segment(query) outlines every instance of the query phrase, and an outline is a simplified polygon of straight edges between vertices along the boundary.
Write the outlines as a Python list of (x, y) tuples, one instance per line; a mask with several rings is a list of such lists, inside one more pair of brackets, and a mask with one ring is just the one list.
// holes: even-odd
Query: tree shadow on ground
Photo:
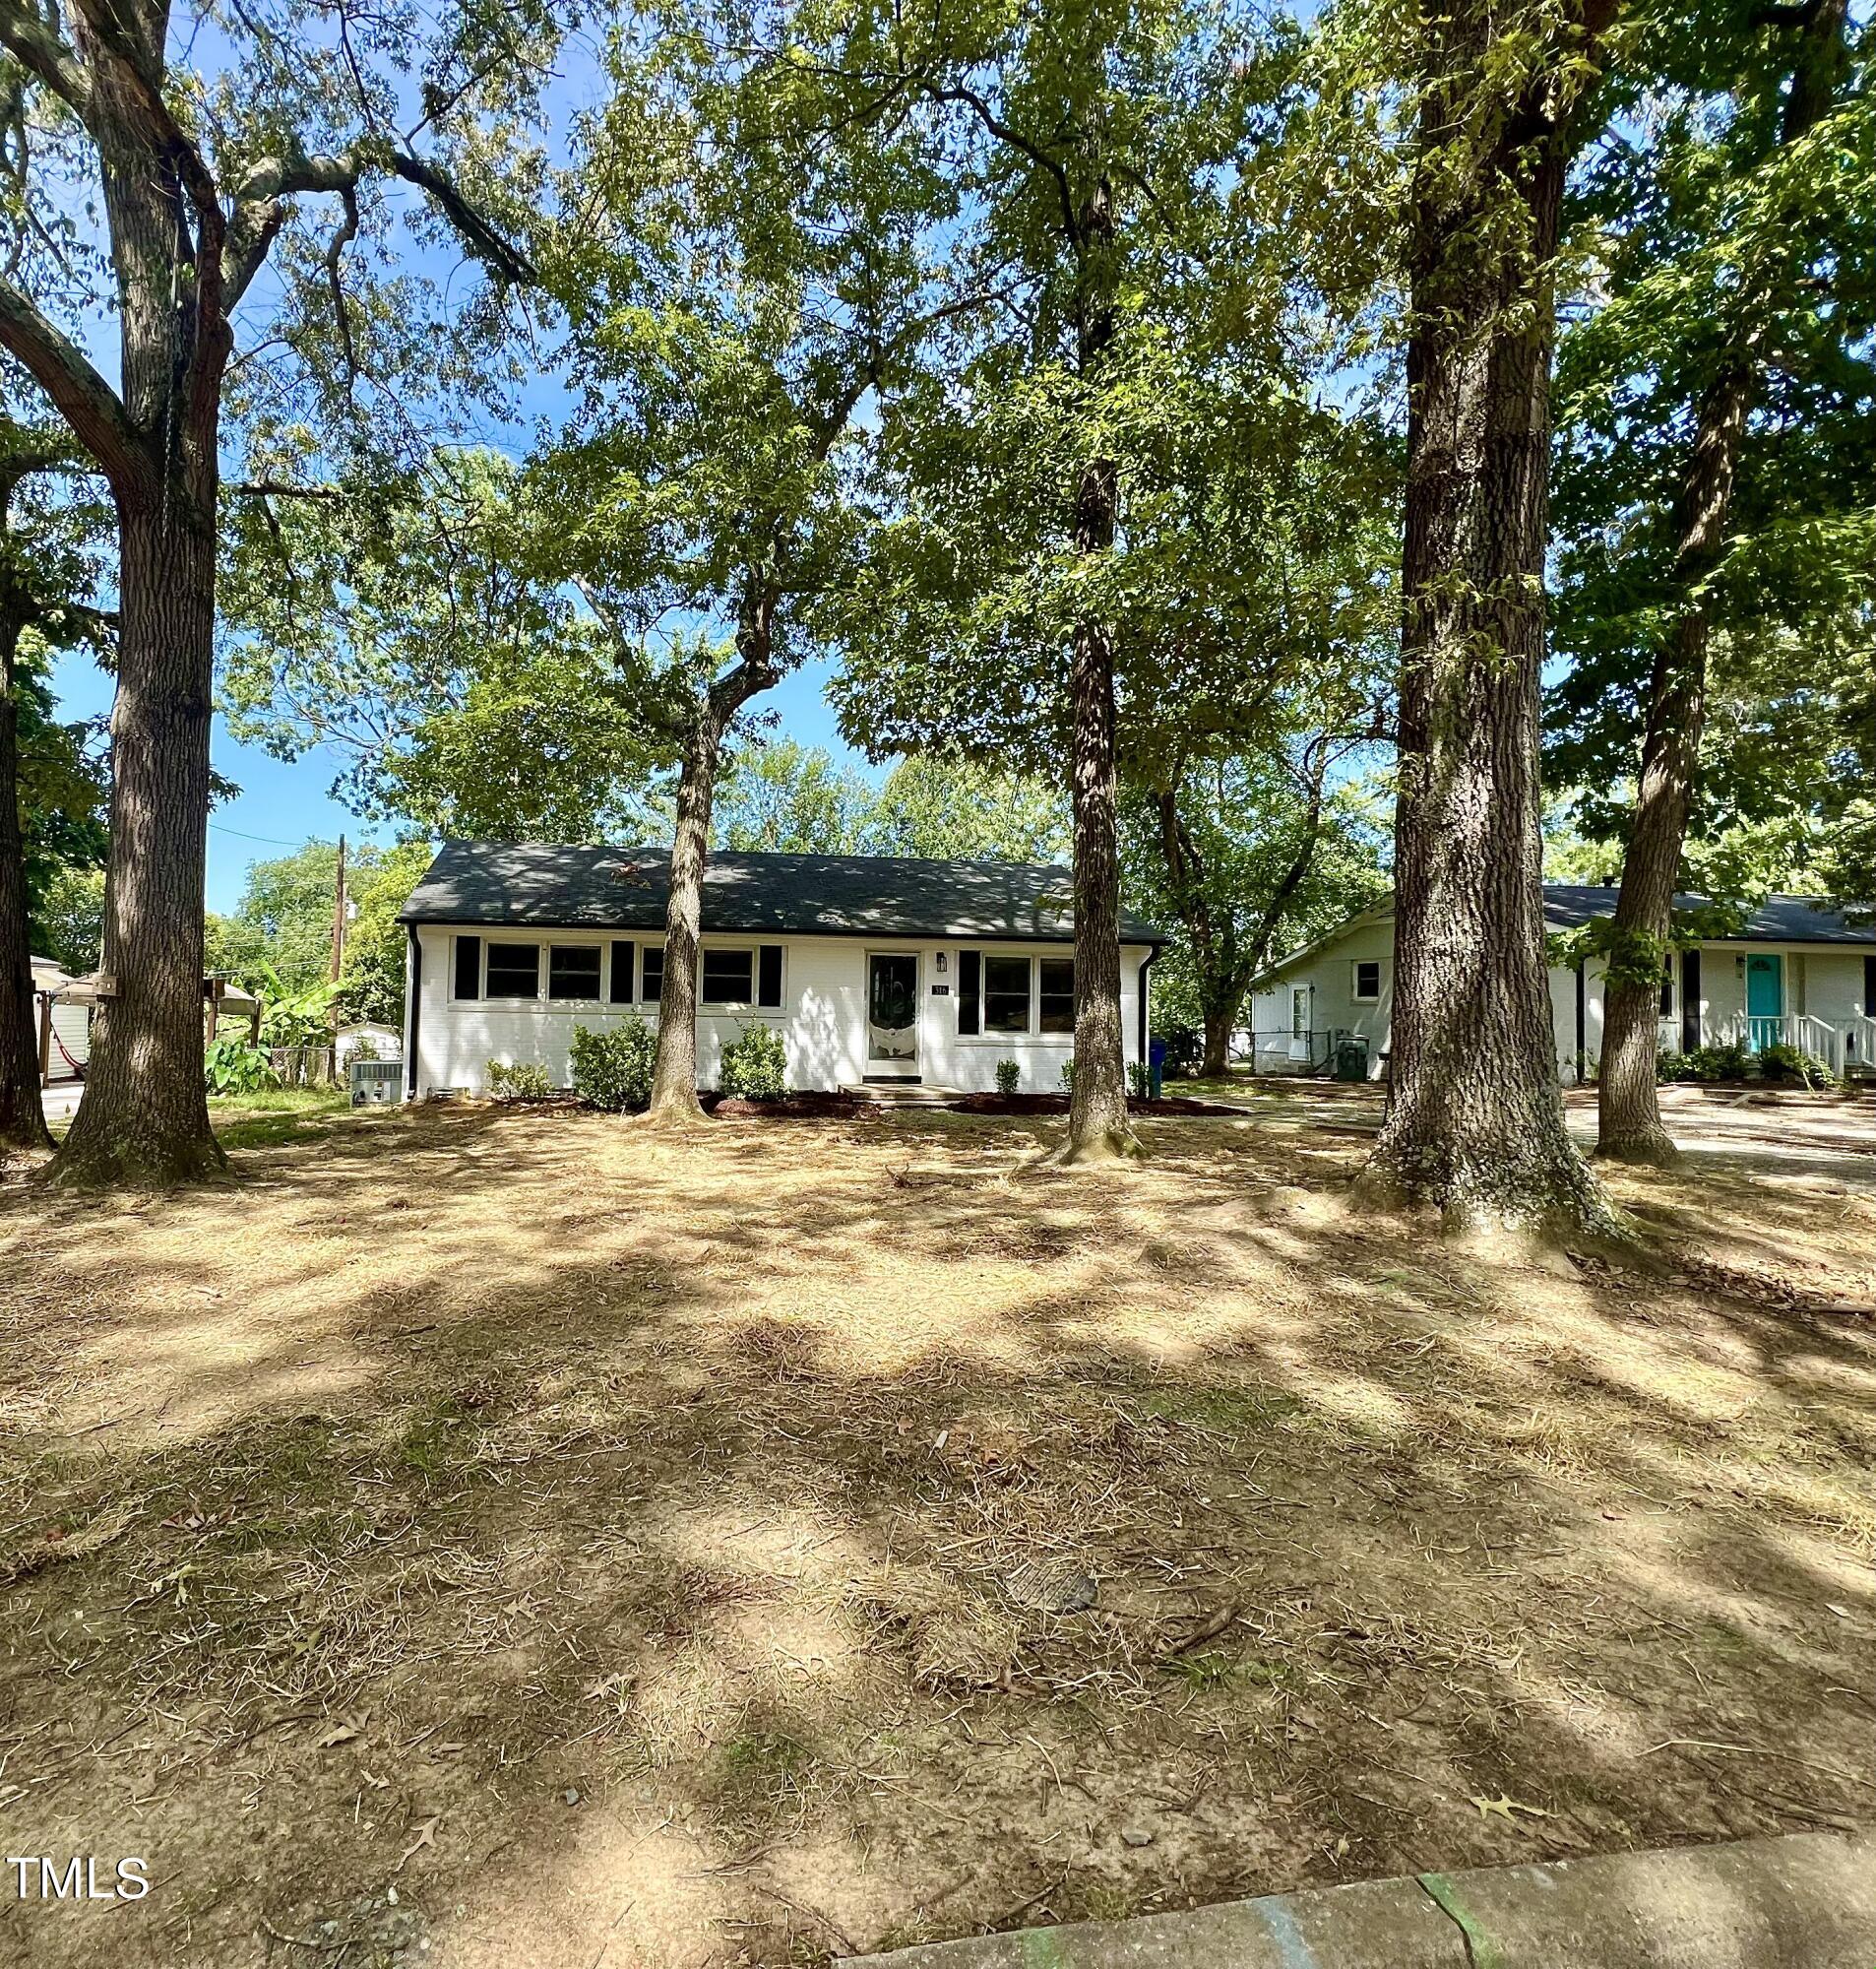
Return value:
[[(1666, 1276), (1555, 1275), (1461, 1254), (1413, 1226), (1352, 1217), (1340, 1196), (1360, 1149), (1283, 1115), (1149, 1123), (1151, 1166), (1097, 1176), (1038, 1168), (1047, 1125), (909, 1112), (883, 1124), (730, 1122), (674, 1142), (599, 1116), (457, 1108), (381, 1117), (240, 1155), (242, 1182), (135, 1205), (7, 1195), (7, 1620), (0, 1739), (42, 1850), (150, 1850), (159, 1892), (108, 1916), (116, 1961), (251, 1962), (260, 1951), (352, 1961), (755, 1963), (1030, 1920), (1128, 1913), (1343, 1878), (1858, 1821), (1874, 1797), (1876, 1324), (1821, 1309), (1867, 1293), (1876, 1207), (1830, 1183), (1624, 1175), (1621, 1193), (1689, 1249)], [(94, 1961), (96, 1934), (69, 1909), (17, 1906), (0, 1928), (0, 1959)]]

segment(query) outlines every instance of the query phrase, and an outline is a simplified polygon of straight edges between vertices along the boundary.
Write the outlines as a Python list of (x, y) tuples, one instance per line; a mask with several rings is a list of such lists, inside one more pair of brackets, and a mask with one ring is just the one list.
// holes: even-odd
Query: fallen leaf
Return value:
[(348, 1721), (333, 1726), (316, 1739), (315, 1747), (323, 1749), (337, 1747), (356, 1739), (360, 1733), (358, 1725)]
[(426, 1847), (435, 1850), (435, 1834), (441, 1818), (441, 1813), (430, 1817), (417, 1826), (413, 1837), (403, 1853), (394, 1872), (401, 1872), (407, 1861), (419, 1850)]
[(1520, 1813), (1536, 1818), (1547, 1818), (1553, 1815), (1547, 1811), (1517, 1801), (1504, 1794), (1490, 1801), (1482, 1796), (1471, 1796), (1469, 1801), (1478, 1810), (1482, 1817), (1494, 1814), (1502, 1816), (1509, 1822), (1515, 1822), (1514, 1813)]

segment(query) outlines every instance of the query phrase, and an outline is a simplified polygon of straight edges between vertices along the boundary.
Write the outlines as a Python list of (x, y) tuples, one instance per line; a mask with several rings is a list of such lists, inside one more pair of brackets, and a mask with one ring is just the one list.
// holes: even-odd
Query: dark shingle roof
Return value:
[[(708, 932), (1049, 939), (1072, 938), (1072, 875), (1064, 868), (994, 861), (939, 860), (879, 857), (720, 853), (710, 856), (703, 880), (703, 929)], [(655, 930), (664, 927), (669, 851), (452, 840), (446, 843), (400, 916), (404, 921)], [(1122, 939), (1138, 943), (1163, 943), (1163, 933), (1130, 916), (1122, 916)]]
[[(1817, 899), (1774, 894), (1747, 913), (1738, 926), (1716, 936), (1713, 940), (1876, 944), (1876, 924), (1851, 922)], [(1545, 883), (1544, 890), (1546, 923), (1553, 932), (1577, 928), (1595, 919), (1613, 915), (1619, 892), (1614, 886)], [(1683, 893), (1675, 898), (1675, 909), (1685, 911), (1713, 908), (1710, 898)]]

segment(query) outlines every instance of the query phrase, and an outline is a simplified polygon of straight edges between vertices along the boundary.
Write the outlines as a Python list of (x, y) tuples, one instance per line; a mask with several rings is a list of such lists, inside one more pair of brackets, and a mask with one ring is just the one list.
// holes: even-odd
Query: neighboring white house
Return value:
[(403, 1038), (396, 1029), (376, 1021), (363, 1021), (342, 1026), (334, 1038), (335, 1071), (343, 1078), (353, 1057), (381, 1061), (399, 1061), (403, 1055)]
[[(969, 1092), (992, 1090), (998, 1061), (1016, 1059), (1024, 1092), (1056, 1092), (1073, 1049), (1072, 876), (1062, 867), (893, 857), (721, 853), (710, 857), (703, 883), (698, 1047), (699, 1086), (715, 1086), (724, 1046), (753, 1021), (782, 1034), (791, 1088), (824, 1091), (870, 1082), (921, 1082)], [(404, 1054), (409, 1095), (482, 1088), (489, 1061), (538, 1064), (565, 1086), (574, 1029), (657, 1018), (669, 860), (667, 852), (460, 841), (446, 844), (401, 915), (409, 931)], [(1128, 1060), (1146, 1055), (1149, 967), (1164, 939), (1157, 929), (1123, 919), (1121, 1006)]]
[[(1660, 1006), (1660, 1047), (1683, 1051), (1738, 1040), (1755, 1051), (1775, 1044), (1792, 1044), (1842, 1072), (1866, 1073), (1876, 1064), (1876, 926), (1856, 924), (1811, 899), (1775, 895), (1747, 915), (1734, 935), (1705, 939), (1674, 955), (1663, 977)], [(1391, 901), (1361, 915), (1261, 974), (1251, 986), (1251, 1024), (1255, 1064), (1261, 1072), (1321, 1072), (1344, 1037), (1366, 1041), (1369, 1075), (1379, 1076), (1391, 1037), (1394, 921)], [(1551, 966), (1549, 986), (1559, 1073), (1567, 1084), (1595, 1075), (1601, 1050), (1604, 966), (1595, 958), (1578, 967)], [(1611, 886), (1545, 884), (1546, 927), (1560, 933), (1613, 914), (1618, 892)], [(1708, 907), (1704, 898), (1682, 896), (1677, 908)]]

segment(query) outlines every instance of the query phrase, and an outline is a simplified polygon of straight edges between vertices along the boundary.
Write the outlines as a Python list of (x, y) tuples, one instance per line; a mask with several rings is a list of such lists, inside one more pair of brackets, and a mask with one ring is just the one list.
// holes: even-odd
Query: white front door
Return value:
[(867, 960), (867, 1045), (866, 1071), (868, 1078), (918, 1078), (919, 1072), (917, 1038), (919, 966), (916, 952), (870, 953)]

